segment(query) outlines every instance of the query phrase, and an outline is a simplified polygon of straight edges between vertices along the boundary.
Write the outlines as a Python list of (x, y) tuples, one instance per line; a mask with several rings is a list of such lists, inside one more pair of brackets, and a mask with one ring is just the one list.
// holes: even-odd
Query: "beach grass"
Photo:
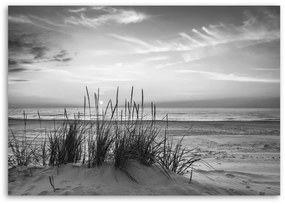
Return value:
[[(144, 106), (145, 106), (143, 89), (141, 92), (141, 99), (140, 104), (133, 100), (134, 87), (132, 87), (129, 100), (125, 99), (125, 107), (119, 108), (119, 88), (117, 88), (115, 103), (110, 100), (104, 109), (99, 107), (100, 95), (99, 89), (94, 95), (94, 102), (92, 103), (88, 88), (86, 86), (86, 96), (84, 96), (84, 110), (83, 119), (79, 114), (72, 119), (68, 118), (66, 110), (64, 110), (65, 119), (62, 125), (52, 130), (45, 130), (45, 136), (40, 145), (35, 149), (32, 143), (27, 143), (25, 132), (23, 138), (17, 139), (11, 129), (12, 137), (9, 141), (9, 146), (12, 151), (14, 157), (9, 160), (15, 160), (14, 164), (10, 163), (14, 166), (26, 166), (34, 162), (35, 158), (40, 161), (42, 165), (58, 166), (69, 163), (80, 163), (90, 168), (98, 167), (106, 163), (110, 164), (126, 173), (132, 180), (136, 180), (127, 172), (127, 164), (131, 161), (135, 161), (147, 166), (155, 166), (160, 168), (164, 173), (168, 174), (172, 172), (182, 175), (188, 172), (192, 168), (194, 163), (201, 159), (190, 150), (183, 146), (183, 137), (176, 143), (167, 135), (167, 124), (165, 127), (164, 132), (158, 124), (161, 120), (157, 120), (156, 115), (156, 105), (151, 102), (151, 118), (147, 123), (145, 120)], [(40, 124), (41, 126), (41, 120), (40, 115), (38, 112)], [(167, 116), (163, 120), (167, 123)], [(90, 105), (94, 104), (94, 108)], [(24, 115), (26, 121), (26, 116)]]
[(71, 121), (65, 121), (61, 128), (56, 129), (52, 132), (50, 131), (48, 135), (48, 154), (43, 151), (44, 155), (49, 155), (49, 165), (53, 166), (58, 165), (69, 163), (76, 163), (81, 161), (82, 153), (82, 147), (85, 135), (85, 130), (80, 121), (75, 120)]
[(24, 111), (23, 113), (24, 123), (24, 128), (23, 132), (21, 136), (16, 136), (13, 131), (14, 130), (10, 129), (11, 137), (8, 141), (8, 147), (11, 151), (13, 153), (8, 155), (8, 165), (11, 166), (27, 166), (33, 163), (35, 163), (39, 161), (40, 154), (39, 156), (38, 152), (39, 148), (38, 146), (34, 144), (35, 140), (37, 139), (39, 135), (38, 135), (31, 140), (28, 139), (26, 128), (27, 126), (27, 115)]

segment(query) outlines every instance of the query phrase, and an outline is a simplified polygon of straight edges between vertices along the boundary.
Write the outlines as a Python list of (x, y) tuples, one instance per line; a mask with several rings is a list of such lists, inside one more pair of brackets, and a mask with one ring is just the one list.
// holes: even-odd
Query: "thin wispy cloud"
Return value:
[(69, 12), (74, 13), (78, 13), (86, 11), (86, 8), (79, 8), (77, 9), (68, 9)]
[(126, 24), (139, 23), (149, 18), (150, 17), (146, 14), (132, 10), (128, 9), (118, 9), (110, 7), (107, 8), (103, 7), (94, 7), (91, 9), (95, 11), (101, 10), (105, 12), (105, 14), (100, 15), (97, 17), (88, 17), (86, 13), (85, 14), (86, 9), (82, 8), (82, 9), (73, 10), (73, 12), (76, 11), (76, 13), (80, 13), (80, 16), (75, 16), (65, 17), (64, 22), (65, 24), (69, 24), (77, 26), (81, 26), (94, 29), (99, 27), (105, 24), (111, 23), (122, 24)]
[[(35, 16), (16, 15), (15, 15), (10, 15), (12, 16), (8, 16), (8, 21), (12, 23), (23, 24), (30, 24), (43, 29), (60, 33), (67, 35), (69, 35), (69, 33), (52, 27), (47, 25), (46, 24), (56, 25), (56, 24), (46, 19), (42, 19)], [(32, 18), (45, 22), (46, 23), (44, 24), (34, 21), (36, 20), (32, 20)], [(57, 24), (57, 27), (58, 26), (62, 26), (64, 25)]]
[(30, 82), (30, 80), (21, 78), (19, 77), (12, 76), (8, 76), (8, 84), (10, 85), (22, 83)]
[(200, 42), (200, 41), (195, 39), (191, 37), (187, 34), (182, 32), (183, 33), (179, 33), (179, 34), (181, 37), (186, 39), (190, 41), (190, 43), (193, 43), (194, 44), (193, 47), (201, 46), (205, 46), (206, 44), (202, 42)]
[(30, 19), (29, 17), (22, 15), (15, 15), (13, 16), (8, 16), (8, 20), (11, 22), (16, 23), (24, 23), (33, 24), (33, 23)]
[(144, 41), (137, 38), (132, 37), (128, 36), (123, 36), (115, 34), (109, 34), (109, 36), (110, 36), (117, 39), (130, 43), (134, 44), (135, 45), (141, 46), (147, 49), (154, 49), (156, 48), (152, 45)]
[(251, 69), (254, 69), (252, 70), (259, 71), (263, 71), (276, 72), (280, 72), (280, 69), (278, 68), (262, 68), (258, 67), (260, 68), (255, 67)]
[[(275, 40), (280, 38), (280, 31), (279, 24), (276, 24), (276, 21), (278, 21), (279, 17), (272, 14), (272, 19), (258, 18), (252, 14), (250, 16), (247, 12), (247, 20), (243, 20), (242, 25), (225, 24), (221, 23), (214, 25), (205, 26), (199, 29), (192, 29), (193, 37), (198, 37), (202, 39), (207, 43), (216, 45), (219, 44), (223, 44), (236, 42), (237, 43), (249, 41), (249, 45), (251, 40), (255, 43), (260, 43)], [(262, 14), (264, 15), (264, 11)]]
[(155, 57), (151, 57), (143, 59), (144, 62), (157, 61), (161, 61), (169, 59), (169, 57), (167, 56), (153, 56)]
[(44, 22), (42, 23), (46, 24), (50, 26), (59, 27), (66, 27), (66, 25), (64, 24), (57, 23), (50, 20), (46, 18), (41, 18), (37, 16), (33, 15), (29, 15), (29, 19), (33, 19), (33, 20), (38, 22), (39, 23)]
[(215, 80), (227, 81), (244, 82), (254, 82), (271, 83), (280, 83), (280, 81), (281, 80), (277, 79), (257, 78), (249, 76), (240, 76), (232, 73), (230, 74), (219, 73), (213, 72), (204, 71), (194, 70), (176, 70), (177, 73), (184, 73), (182, 74), (189, 73), (200, 74), (205, 76), (210, 79)]
[(131, 36), (125, 36), (114, 34), (109, 34), (109, 36), (111, 36), (117, 39), (122, 41), (127, 42), (133, 45), (137, 45), (136, 49), (134, 51), (139, 54), (156, 53), (170, 52), (177, 51), (183, 51), (192, 50), (192, 46), (189, 46), (181, 43), (175, 42), (167, 42), (158, 40), (154, 42), (147, 42), (141, 39)]
[[(68, 9), (68, 12), (73, 15), (67, 15), (63, 13), (62, 19), (59, 20), (50, 18), (44, 18), (34, 15), (9, 15), (8, 18), (9, 22), (18, 23), (24, 23), (29, 24), (48, 30), (69, 34), (68, 30), (78, 26), (83, 27), (90, 29), (98, 29), (98, 27), (105, 25), (114, 24), (125, 25), (130, 24), (139, 23), (151, 17), (144, 13), (140, 12), (130, 9), (123, 9), (108, 7), (81, 7), (83, 8), (72, 9)], [(66, 28), (67, 30), (63, 30), (58, 28)], [(92, 16), (89, 15), (91, 11)], [(96, 14), (96, 17), (93, 16)], [(89, 12), (87, 15), (87, 11)]]
[(203, 26), (199, 28), (194, 28), (190, 31), (187, 32), (183, 31), (179, 32), (177, 36), (167, 41), (158, 41), (146, 42), (142, 39), (137, 38), (132, 36), (121, 36), (114, 34), (111, 35), (116, 37), (117, 39), (125, 41), (130, 43), (134, 43), (142, 46), (138, 52), (140, 53), (163, 52), (168, 52), (179, 51), (177, 52), (189, 51), (202, 48), (207, 49), (211, 49), (215, 46), (222, 45), (227, 46), (228, 43), (233, 47), (240, 48), (266, 42), (269, 42), (275, 40), (280, 39), (280, 29), (278, 24), (273, 26), (272, 27), (272, 22), (276, 22), (279, 17), (272, 14), (271, 18), (266, 20), (262, 19), (258, 19), (250, 15), (246, 15), (248, 19), (243, 21), (241, 25), (226, 24), (220, 23), (213, 25)]

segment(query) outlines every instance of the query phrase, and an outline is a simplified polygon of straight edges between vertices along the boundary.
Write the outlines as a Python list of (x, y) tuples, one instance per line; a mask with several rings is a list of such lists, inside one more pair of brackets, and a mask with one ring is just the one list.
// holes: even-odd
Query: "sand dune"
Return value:
[[(135, 163), (131, 163), (128, 168), (129, 173), (136, 181), (134, 181), (126, 174), (123, 171), (116, 169), (110, 165), (105, 165), (99, 168), (93, 168), (89, 169), (83, 166), (77, 166), (73, 164), (69, 164), (59, 167), (53, 167), (39, 168), (33, 167), (25, 169), (18, 169), (14, 168), (9, 170), (9, 195), (275, 195), (279, 193), (279, 177), (275, 175), (263, 175), (248, 173), (219, 170), (210, 170), (212, 171), (198, 170), (194, 171), (192, 182), (189, 184), (189, 178), (173, 174), (169, 178), (156, 167), (148, 167)], [(55, 188), (59, 188), (55, 192), (49, 182), (49, 176), (53, 175)]]
[[(169, 128), (169, 133), (175, 140), (179, 140), (180, 136), (185, 135), (183, 145), (192, 148), (196, 148), (196, 153), (200, 155), (203, 160), (203, 162), (195, 163), (195, 168), (192, 181), (193, 182), (189, 183), (189, 175), (180, 176), (173, 173), (169, 179), (157, 167), (148, 167), (135, 163), (128, 167), (128, 172), (136, 179), (138, 183), (134, 182), (123, 172), (107, 164), (99, 168), (95, 168), (89, 169), (83, 166), (77, 166), (73, 164), (69, 164), (59, 167), (51, 167), (39, 168), (31, 167), (27, 169), (9, 169), (9, 180), (8, 187), (9, 195), (280, 195), (280, 129), (279, 122), (250, 122), (246, 123), (230, 122), (206, 122), (204, 123), (196, 123), (190, 132), (185, 130), (189, 128), (189, 123), (170, 123)], [(55, 192), (49, 182), (49, 176), (53, 175), (54, 179), (55, 187), (60, 189)], [(243, 132), (237, 130), (242, 128)], [(212, 166), (205, 165), (204, 162)], [(214, 130), (216, 134), (212, 134)]]

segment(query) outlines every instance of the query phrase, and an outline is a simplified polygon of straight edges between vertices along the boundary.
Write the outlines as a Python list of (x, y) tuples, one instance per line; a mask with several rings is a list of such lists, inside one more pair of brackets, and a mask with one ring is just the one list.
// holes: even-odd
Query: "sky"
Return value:
[(9, 107), (45, 107), (78, 106), (82, 105), (86, 85), (90, 92), (95, 92), (99, 87), (101, 103), (105, 105), (109, 98), (115, 99), (116, 87), (120, 88), (120, 101), (129, 98), (131, 87), (134, 86), (135, 99), (139, 100), (143, 88), (146, 101), (154, 101), (162, 106), (179, 107), (197, 106), (210, 107), (220, 106), (225, 107), (237, 106), (244, 107), (278, 107), (280, 98), (280, 7), (244, 6), (95, 6), (58, 6), (54, 7), (42, 6), (9, 6), (8, 13), (8, 99)]

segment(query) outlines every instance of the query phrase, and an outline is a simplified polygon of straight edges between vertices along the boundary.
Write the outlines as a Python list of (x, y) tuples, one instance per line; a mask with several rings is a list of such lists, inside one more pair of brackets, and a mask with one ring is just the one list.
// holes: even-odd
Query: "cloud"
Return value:
[(21, 62), (20, 64), (18, 60), (9, 58), (8, 61), (8, 72), (15, 72), (13, 73), (20, 72), (28, 70), (27, 69), (21, 66)]
[(21, 59), (23, 60), (18, 60), (10, 58), (8, 58), (8, 66), (12, 66), (20, 64), (32, 64), (33, 62), (29, 60)]
[[(192, 29), (192, 33), (193, 31), (197, 37), (205, 41), (206, 44), (214, 44), (215, 42), (215, 40), (212, 35), (209, 35), (209, 34), (205, 32), (206, 34), (203, 33), (195, 29)], [(202, 30), (204, 30), (203, 28), (202, 26)]]
[(49, 43), (49, 38), (45, 38), (41, 37), (39, 33), (21, 33), (9, 32), (8, 47), (8, 67), (9, 72), (19, 72), (33, 70), (31, 71), (36, 71), (40, 70), (32, 66), (27, 66), (36, 63), (43, 63), (54, 62), (61, 63), (59, 65), (66, 65), (66, 63), (71, 61), (74, 58), (65, 50)]
[(16, 60), (12, 59), (8, 59), (8, 66), (13, 66), (18, 64), (18, 62)]
[(214, 36), (214, 34), (205, 27), (202, 27), (202, 30), (206, 33), (211, 36)]
[(211, 44), (223, 44), (236, 42), (238, 44), (244, 42), (243, 46), (251, 45), (253, 44), (272, 41), (280, 38), (280, 27), (279, 22), (280, 18), (279, 15), (272, 13), (270, 14), (271, 18), (267, 18), (268, 13), (260, 11), (260, 12), (254, 15), (249, 13), (250, 12), (245, 12), (246, 21), (245, 19), (241, 25), (225, 24), (221, 23), (214, 25), (205, 26), (200, 29), (194, 29), (193, 31), (197, 37), (204, 39), (204, 42), (207, 42)]
[(33, 47), (31, 50), (31, 54), (33, 54), (35, 59), (40, 60), (36, 62), (50, 62), (54, 61), (59, 62), (68, 62), (72, 60), (73, 59), (66, 50), (60, 50), (57, 54), (53, 55), (51, 55), (54, 51), (48, 54), (49, 48), (45, 46), (40, 46), (38, 47)]
[(28, 70), (25, 68), (19, 68), (15, 67), (17, 68), (9, 68), (8, 71), (11, 72), (22, 72)]
[(16, 23), (22, 23), (33, 24), (33, 23), (29, 17), (22, 15), (17, 15), (13, 16), (8, 16), (8, 20), (11, 22)]
[(90, 10), (104, 10), (110, 8), (108, 9), (112, 9), (112, 7), (100, 6), (94, 6), (90, 8), (92, 9)]
[(188, 40), (192, 43), (195, 45), (193, 46), (198, 46), (196, 45), (201, 46), (205, 46), (205, 43), (200, 42), (200, 41), (195, 39), (191, 37), (185, 33), (181, 32), (183, 33), (179, 33), (179, 35), (183, 38), (187, 39)]
[[(9, 23), (24, 24), (30, 24), (37, 27), (47, 30), (59, 33), (66, 35), (69, 35), (69, 33), (62, 30), (63, 29), (58, 29), (58, 27), (55, 28), (54, 26), (59, 26), (61, 27), (66, 25), (62, 24), (57, 24), (53, 22), (46, 19), (41, 18), (36, 16), (15, 15), (8, 16), (8, 19)], [(44, 24), (43, 24), (37, 21), (44, 21)], [(38, 20), (36, 21), (34, 20), (32, 20), (32, 18)], [(49, 24), (51, 25), (46, 25)]]
[(18, 38), (19, 39), (12, 39), (10, 40), (9, 38), (8, 43), (8, 47), (10, 50), (13, 49), (20, 49), (30, 47), (34, 46), (33, 45), (32, 43), (26, 42), (22, 39)]
[(14, 79), (16, 80), (12, 80), (10, 81), (17, 82), (26, 82), (30, 80), (22, 79)]
[(195, 73), (204, 75), (208, 78), (214, 80), (228, 81), (243, 82), (253, 82), (272, 83), (280, 83), (280, 80), (278, 79), (274, 79), (258, 78), (247, 76), (240, 76), (233, 74), (226, 74), (213, 72), (194, 70), (177, 70), (174, 72), (181, 73)]
[(10, 76), (9, 74), (8, 79), (8, 84), (10, 85), (20, 83), (24, 83), (29, 81), (31, 80), (23, 79), (18, 77)]
[(95, 17), (91, 17), (87, 16), (84, 9), (82, 8), (81, 10), (77, 10), (80, 15), (81, 16), (73, 16), (65, 17), (64, 22), (64, 24), (68, 25), (69, 24), (75, 26), (81, 26), (93, 29), (96, 29), (101, 26), (108, 23), (114, 23), (124, 25), (124, 24), (139, 23), (149, 18), (150, 17), (146, 14), (129, 9), (128, 10), (124, 9), (119, 9), (111, 7), (93, 7), (88, 11), (93, 10), (93, 12), (103, 11), (105, 13)]
[(86, 11), (86, 8), (82, 7), (84, 8), (72, 9), (68, 9), (69, 12), (74, 13), (78, 13)]
[(121, 10), (118, 14), (106, 16), (105, 17), (106, 20), (112, 20), (120, 24), (138, 23), (143, 21), (144, 20), (148, 18), (145, 14), (134, 11), (128, 10), (130, 11), (125, 10)]
[(61, 50), (60, 52), (52, 57), (51, 61), (66, 62), (71, 61), (72, 59), (69, 55), (66, 50)]
[(147, 42), (138, 38), (130, 36), (125, 36), (114, 34), (109, 34), (109, 36), (113, 37), (119, 40), (130, 43), (133, 45), (137, 45), (137, 47), (135, 47), (135, 52), (140, 54), (155, 53), (165, 52), (182, 51), (192, 50), (192, 47), (190, 47), (187, 45), (176, 42), (163, 42), (158, 40), (154, 42)]
[[(246, 20), (242, 21), (240, 25), (218, 23), (213, 25), (203, 26), (199, 28), (192, 28), (189, 32), (182, 31), (177, 33), (179, 35), (165, 41), (157, 40), (151, 42), (131, 36), (122, 36), (115, 34), (110, 35), (118, 39), (139, 46), (134, 50), (138, 53), (167, 52), (175, 52), (194, 51), (198, 50), (203, 56), (200, 56), (205, 58), (208, 52), (211, 55), (219, 52), (222, 48), (231, 49), (238, 49), (257, 44), (269, 42), (280, 39), (280, 24), (279, 26), (280, 17), (276, 14), (263, 12), (261, 11), (255, 15), (250, 14), (245, 14)], [(200, 52), (199, 49), (207, 50), (207, 52)], [(200, 57), (196, 55), (195, 59), (199, 59)], [(189, 61), (189, 58), (183, 58)]]
[(132, 37), (128, 36), (123, 36), (115, 34), (109, 34), (109, 36), (113, 37), (120, 40), (134, 44), (141, 46), (147, 49), (151, 49), (155, 48), (154, 46), (144, 41), (137, 38)]
[(35, 55), (33, 54), (37, 55), (38, 52), (44, 52), (44, 49), (42, 43), (38, 37), (38, 34), (34, 33), (25, 33), (9, 32), (8, 35), (8, 45), (9, 57), (12, 53), (12, 55), (22, 55), (20, 56), (27, 55), (31, 55), (29, 54)]
[(92, 7), (92, 10), (100, 10), (106, 12), (106, 14), (101, 15), (98, 19), (102, 21), (102, 22), (113, 21), (119, 24), (120, 24), (139, 23), (149, 18), (150, 16), (141, 12), (138, 12), (134, 10), (128, 9), (120, 9), (112, 7), (107, 6), (104, 6), (100, 7)]
[(254, 67), (256, 68), (252, 68), (253, 70), (258, 71), (264, 71), (275, 72), (277, 72), (275, 71), (280, 72), (280, 69), (278, 68), (260, 68)]
[(41, 59), (45, 57), (46, 53), (48, 50), (48, 48), (44, 46), (38, 46), (31, 48), (31, 49), (30, 53), (34, 55), (34, 59)]
[(34, 64), (34, 60), (18, 59), (10, 57), (9, 56), (8, 63), (8, 72), (11, 73), (29, 72), (31, 71), (35, 72), (36, 71), (40, 71), (41, 69), (42, 68), (37, 65), (38, 64)]
[[(38, 23), (37, 25), (41, 23), (44, 23), (46, 27), (47, 26), (52, 26), (49, 28), (52, 29), (51, 27), (66, 27), (66, 25), (62, 24), (56, 23), (46, 18), (42, 18), (34, 15), (29, 15), (29, 18), (34, 20), (33, 23), (34, 25), (36, 21)], [(63, 32), (61, 29), (60, 31), (57, 32)], [(65, 32), (64, 32), (65, 34), (69, 34)], [(53, 29), (55, 30), (57, 29), (55, 28)]]

